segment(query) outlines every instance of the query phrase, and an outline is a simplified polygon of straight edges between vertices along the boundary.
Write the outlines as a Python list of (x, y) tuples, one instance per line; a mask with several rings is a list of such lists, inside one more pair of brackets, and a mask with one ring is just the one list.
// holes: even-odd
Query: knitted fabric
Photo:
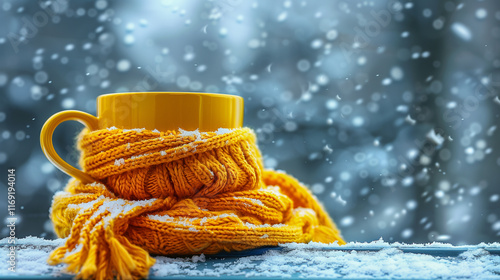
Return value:
[(312, 194), (295, 179), (285, 173), (264, 170), (253, 131), (247, 128), (229, 130), (225, 129), (205, 133), (181, 131), (160, 132), (141, 129), (130, 130), (112, 128), (94, 131), (84, 130), (79, 134), (78, 144), (81, 154), (80, 164), (85, 172), (97, 180), (91, 184), (85, 184), (75, 179), (70, 180), (64, 191), (55, 194), (51, 209), (51, 217), (58, 237), (68, 237), (64, 245), (53, 251), (48, 260), (50, 264), (67, 263), (67, 270), (81, 278), (114, 279), (135, 279), (147, 277), (150, 267), (156, 262), (149, 254), (173, 255), (212, 254), (222, 251), (242, 250), (291, 242), (317, 242), (345, 244), (336, 226)]

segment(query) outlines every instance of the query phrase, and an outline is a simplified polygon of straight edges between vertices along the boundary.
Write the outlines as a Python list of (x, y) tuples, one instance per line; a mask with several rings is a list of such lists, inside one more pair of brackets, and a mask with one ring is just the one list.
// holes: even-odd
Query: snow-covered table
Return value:
[[(264, 248), (243, 252), (220, 254), (216, 256), (198, 256), (179, 258), (156, 256), (157, 261), (150, 271), (150, 279), (213, 279), (217, 278), (236, 279), (260, 279), (297, 278), (362, 279), (366, 278), (381, 279), (500, 279), (500, 243), (482, 244), (471, 246), (454, 246), (442, 243), (418, 244), (387, 243), (381, 240), (368, 243), (349, 243), (344, 246), (317, 244), (288, 244), (280, 247)], [(28, 237), (16, 240), (16, 254), (17, 262), (15, 274), (8, 271), (7, 257), (8, 249), (7, 239), (0, 240), (0, 279), (72, 279), (71, 275), (62, 273), (64, 266), (50, 266), (46, 264), (47, 257), (54, 248), (63, 243), (64, 239), (46, 240), (34, 237)]]

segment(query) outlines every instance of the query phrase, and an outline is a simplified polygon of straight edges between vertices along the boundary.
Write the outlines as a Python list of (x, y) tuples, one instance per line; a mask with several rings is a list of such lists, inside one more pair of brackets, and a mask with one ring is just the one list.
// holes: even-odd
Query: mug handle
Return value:
[(71, 110), (67, 110), (55, 114), (46, 121), (42, 128), (40, 136), (40, 143), (43, 151), (48, 160), (63, 172), (79, 180), (84, 183), (91, 183), (97, 181), (89, 175), (65, 162), (56, 152), (53, 146), (52, 138), (55, 128), (62, 122), (70, 120), (75, 120), (87, 126), (91, 130), (98, 130), (98, 119), (94, 116), (81, 111)]

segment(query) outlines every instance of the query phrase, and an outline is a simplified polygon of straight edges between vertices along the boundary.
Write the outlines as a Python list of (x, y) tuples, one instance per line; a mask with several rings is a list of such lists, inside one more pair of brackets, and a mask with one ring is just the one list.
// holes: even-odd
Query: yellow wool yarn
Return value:
[(80, 163), (86, 173), (96, 179), (95, 183), (85, 184), (75, 179), (70, 180), (64, 191), (55, 194), (51, 209), (51, 218), (58, 236), (67, 238), (65, 244), (52, 252), (48, 260), (49, 264), (68, 263), (67, 270), (80, 278), (113, 279), (134, 279), (145, 278), (155, 261), (149, 254), (173, 255), (212, 254), (222, 251), (242, 250), (291, 242), (317, 242), (345, 244), (336, 226), (312, 194), (294, 178), (284, 173), (264, 169), (253, 131), (247, 128), (201, 133), (197, 131), (173, 131), (163, 132), (140, 129), (123, 129), (110, 128), (94, 131), (84, 130), (79, 134), (78, 145), (82, 155)]

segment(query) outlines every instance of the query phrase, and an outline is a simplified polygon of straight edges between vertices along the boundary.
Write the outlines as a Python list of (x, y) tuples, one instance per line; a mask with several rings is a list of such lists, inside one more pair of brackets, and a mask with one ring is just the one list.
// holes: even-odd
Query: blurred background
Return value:
[[(7, 222), (7, 168), (16, 168), (17, 238), (32, 235), (55, 238), (48, 216), (52, 195), (63, 188), (69, 177), (51, 165), (42, 153), (38, 137), (43, 123), (54, 113), (71, 108), (96, 114), (96, 96), (107, 93), (134, 91), (181, 91), (214, 92), (239, 95), (245, 98), (245, 125), (255, 129), (267, 168), (286, 170), (308, 186), (326, 207), (348, 241), (370, 241), (380, 239), (410, 243), (439, 241), (459, 244), (500, 241), (500, 99), (500, 1), (405, 1), (305, 1), (301, 0), (267, 1), (219, 0), (207, 1), (65, 1), (17, 1), (1, 0), (0, 5), (0, 173), (0, 220)], [(76, 122), (65, 122), (54, 133), (55, 148), (63, 159), (75, 165), (78, 159), (74, 139), (83, 126)], [(1, 238), (8, 235), (5, 225), (0, 231)]]

